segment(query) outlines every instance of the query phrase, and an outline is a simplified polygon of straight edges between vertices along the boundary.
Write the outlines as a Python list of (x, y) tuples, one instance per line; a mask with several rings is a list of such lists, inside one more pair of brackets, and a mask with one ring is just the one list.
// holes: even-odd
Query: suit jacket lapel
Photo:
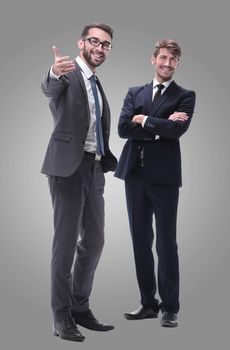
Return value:
[(75, 85), (76, 92), (76, 94), (79, 89), (79, 84), (82, 89), (85, 96), (85, 101), (86, 102), (82, 101), (83, 104), (86, 103), (88, 107), (87, 110), (87, 114), (86, 116), (88, 120), (88, 123), (90, 123), (90, 110), (88, 102), (88, 97), (84, 80), (82, 75), (80, 66), (78, 65), (76, 61), (75, 62), (75, 67), (76, 67), (74, 71), (73, 70), (73, 74), (75, 74), (76, 78), (76, 86), (74, 82), (73, 83), (73, 89)]
[(153, 82), (151, 82), (151, 83), (144, 86), (144, 97), (146, 110), (146, 114), (149, 115), (150, 115), (152, 107), (152, 98), (153, 86)]
[(173, 81), (172, 82), (162, 95), (154, 105), (152, 106), (151, 111), (151, 115), (154, 115), (159, 109), (164, 102), (175, 92), (177, 88), (177, 84)]
[(101, 94), (103, 102), (102, 119), (102, 124), (104, 136), (105, 147), (107, 147), (108, 143), (109, 132), (110, 128), (110, 110), (108, 102), (103, 89), (100, 82), (98, 78), (97, 79), (97, 84)]
[(79, 65), (78, 65), (76, 61), (75, 62), (75, 67), (76, 67), (74, 71), (74, 72), (76, 75), (83, 90), (85, 94), (85, 95), (87, 98), (88, 100), (87, 93), (83, 77), (82, 76), (81, 69)]
[(103, 89), (100, 82), (98, 78), (97, 79), (97, 84), (101, 94), (103, 101), (103, 105), (104, 107), (105, 103), (108, 103)]

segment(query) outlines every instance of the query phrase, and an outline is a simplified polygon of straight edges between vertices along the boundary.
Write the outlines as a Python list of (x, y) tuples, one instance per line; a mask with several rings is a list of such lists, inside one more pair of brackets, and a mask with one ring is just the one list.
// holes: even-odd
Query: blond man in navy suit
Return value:
[[(161, 41), (156, 44), (151, 60), (152, 65), (155, 66), (155, 76), (152, 82), (143, 86), (139, 86), (130, 88), (125, 98), (119, 121), (118, 131), (121, 138), (127, 139), (122, 152), (115, 174), (119, 178), (125, 180), (126, 199), (135, 260), (136, 272), (141, 298), (141, 305), (137, 310), (123, 315), (128, 319), (136, 320), (147, 318), (157, 318), (159, 310), (162, 310), (161, 327), (174, 327), (178, 326), (177, 317), (180, 308), (179, 295), (179, 264), (176, 234), (177, 212), (179, 192), (179, 188), (182, 184), (181, 170), (180, 137), (187, 131), (193, 115), (195, 103), (195, 93), (180, 86), (173, 80), (173, 76), (179, 64), (181, 50), (177, 42), (167, 39)], [(153, 227), (153, 215), (155, 216), (156, 228), (156, 247), (158, 259), (157, 276), (155, 276), (155, 261), (152, 249), (154, 236)], [(157, 289), (161, 300), (157, 300), (156, 295)]]

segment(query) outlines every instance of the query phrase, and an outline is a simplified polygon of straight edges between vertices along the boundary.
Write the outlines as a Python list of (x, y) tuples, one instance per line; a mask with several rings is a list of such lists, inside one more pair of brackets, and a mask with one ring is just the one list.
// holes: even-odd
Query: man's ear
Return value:
[(152, 53), (151, 60), (150, 61), (152, 65), (155, 65), (155, 62), (156, 60), (153, 54)]
[(84, 45), (84, 41), (81, 39), (79, 39), (77, 43), (78, 48), (81, 50), (83, 49)]

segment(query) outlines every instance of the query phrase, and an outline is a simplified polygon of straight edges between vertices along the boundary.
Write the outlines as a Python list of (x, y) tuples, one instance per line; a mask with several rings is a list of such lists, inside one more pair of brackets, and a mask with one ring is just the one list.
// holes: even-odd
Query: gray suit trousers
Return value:
[(54, 234), (52, 250), (51, 275), (51, 303), (55, 322), (59, 322), (71, 315), (71, 310), (80, 311), (86, 311), (89, 307), (89, 297), (91, 292), (95, 270), (98, 264), (102, 251), (104, 243), (104, 189), (105, 179), (99, 162), (85, 155), (79, 167), (70, 177), (61, 177), (49, 176), (49, 183), (54, 212)]

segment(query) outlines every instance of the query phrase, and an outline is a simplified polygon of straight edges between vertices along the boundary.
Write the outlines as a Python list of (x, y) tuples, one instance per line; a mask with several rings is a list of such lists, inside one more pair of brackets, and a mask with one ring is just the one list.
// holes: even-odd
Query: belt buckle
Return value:
[(96, 161), (100, 161), (101, 159), (101, 155), (97, 154), (95, 154), (95, 159)]

